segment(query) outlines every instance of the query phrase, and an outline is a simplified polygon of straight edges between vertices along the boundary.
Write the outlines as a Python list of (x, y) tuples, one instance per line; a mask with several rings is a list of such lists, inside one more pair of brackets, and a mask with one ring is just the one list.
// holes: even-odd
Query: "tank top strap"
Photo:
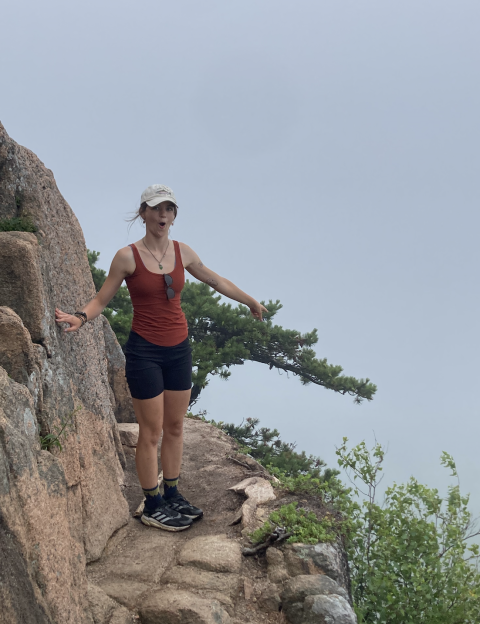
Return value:
[(136, 273), (141, 272), (144, 267), (145, 269), (144, 264), (136, 247), (134, 243), (127, 245), (130, 246), (133, 252), (135, 262), (136, 266), (134, 273)]
[(176, 262), (175, 265), (175, 269), (178, 265), (179, 268), (183, 270), (184, 268), (181, 255), (179, 244), (176, 240), (173, 241), (174, 245)]

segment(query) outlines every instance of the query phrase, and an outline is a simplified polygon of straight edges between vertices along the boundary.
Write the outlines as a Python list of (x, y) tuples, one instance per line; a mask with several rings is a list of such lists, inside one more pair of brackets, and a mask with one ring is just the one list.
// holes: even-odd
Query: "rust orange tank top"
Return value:
[(185, 275), (178, 241), (173, 241), (175, 253), (175, 267), (169, 275), (173, 278), (172, 288), (175, 292), (175, 296), (169, 300), (167, 296), (164, 275), (151, 272), (145, 266), (135, 245), (131, 244), (136, 266), (134, 273), (125, 279), (132, 301), (134, 311), (132, 330), (151, 343), (161, 346), (174, 346), (184, 341), (188, 335), (188, 328), (186, 319), (181, 307), (181, 292), (185, 283)]

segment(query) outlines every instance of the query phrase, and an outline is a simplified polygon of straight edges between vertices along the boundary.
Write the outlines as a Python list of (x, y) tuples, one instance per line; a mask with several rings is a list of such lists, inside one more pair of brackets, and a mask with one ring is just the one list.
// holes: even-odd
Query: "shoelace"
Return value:
[(189, 505), (191, 505), (181, 494), (177, 492), (176, 494), (169, 499), (164, 499), (168, 502), (167, 503), (171, 501), (172, 502), (180, 502), (185, 503)]
[(181, 515), (169, 506), (167, 501), (165, 500), (164, 504), (160, 505), (155, 509), (150, 511), (147, 508), (147, 512), (151, 514), (155, 513), (156, 511), (160, 511), (166, 515), (173, 519), (178, 519)]

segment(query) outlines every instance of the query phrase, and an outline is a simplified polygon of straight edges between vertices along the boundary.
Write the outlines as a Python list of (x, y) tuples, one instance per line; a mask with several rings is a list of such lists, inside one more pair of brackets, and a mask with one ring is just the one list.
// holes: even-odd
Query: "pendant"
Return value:
[(159, 263), (159, 269), (162, 270), (163, 270), (163, 268), (162, 264)]

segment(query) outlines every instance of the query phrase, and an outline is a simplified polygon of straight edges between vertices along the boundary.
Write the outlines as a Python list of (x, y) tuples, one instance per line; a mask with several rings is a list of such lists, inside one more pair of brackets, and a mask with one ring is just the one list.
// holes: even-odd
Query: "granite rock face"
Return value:
[[(279, 588), (282, 609), (287, 621), (293, 624), (356, 624), (357, 620), (352, 604), (348, 563), (345, 551), (339, 544), (321, 543), (314, 545), (294, 543), (285, 545), (281, 549), (269, 548), (266, 555), (268, 580)], [(270, 610), (275, 606), (269, 604)]]
[[(48, 331), (47, 316), (49, 312), (43, 287), (43, 281), (40, 268), (40, 247), (34, 234), (23, 232), (2, 233), (0, 243), (0, 265), (2, 269), (2, 276), (0, 282), (0, 301), (2, 305), (10, 307), (23, 319), (28, 319), (28, 329), (33, 341), (40, 344), (48, 340)], [(0, 218), (4, 218), (2, 207), (0, 204)], [(2, 183), (4, 178), (2, 174)]]
[(299, 544), (289, 544), (285, 549), (285, 562), (289, 575), (293, 576), (309, 574), (314, 575), (319, 574), (328, 576), (344, 587), (350, 592), (350, 583), (348, 571), (348, 565), (344, 550), (334, 544), (328, 543), (320, 543), (315, 545)]
[(125, 356), (118, 342), (115, 334), (106, 318), (102, 316), (106, 354), (107, 360), (108, 376), (111, 389), (113, 395), (112, 400), (116, 420), (120, 423), (135, 423), (136, 421), (131, 397), (125, 375)]
[(1, 604), (7, 607), (7, 622), (23, 622), (23, 600), (18, 597), (21, 587), (26, 589), (28, 611), (43, 613), (45, 622), (91, 622), (83, 596), (86, 585), (85, 572), (85, 551), (82, 532), (81, 502), (79, 488), (69, 488), (61, 461), (51, 453), (41, 450), (36, 427), (34, 401), (28, 389), (10, 379), (4, 369), (0, 368), (0, 499), (2, 543), (10, 543), (14, 552), (12, 575), (8, 575), (7, 594)]
[(283, 550), (272, 548), (267, 549), (266, 554), (267, 566), (267, 573), (269, 581), (273, 583), (281, 583), (289, 578), (288, 573), (286, 569)]
[[(0, 438), (0, 547), (15, 553), (8, 583), (0, 588), (5, 593), (6, 621), (17, 622), (29, 621), (23, 615), (24, 606), (15, 597), (20, 590), (28, 596), (37, 621), (67, 624), (93, 623), (92, 614), (87, 598), (85, 564), (99, 558), (111, 534), (128, 521), (128, 506), (122, 493), (124, 456), (115, 419), (107, 365), (106, 332), (101, 318), (89, 323), (76, 334), (66, 334), (55, 324), (55, 306), (69, 312), (78, 309), (95, 295), (82, 231), (74, 214), (57, 189), (53, 175), (34, 154), (11, 140), (0, 123), (0, 219), (29, 215), (38, 229), (38, 233), (0, 232)], [(41, 450), (39, 434), (53, 433), (67, 422), (61, 449)]]

